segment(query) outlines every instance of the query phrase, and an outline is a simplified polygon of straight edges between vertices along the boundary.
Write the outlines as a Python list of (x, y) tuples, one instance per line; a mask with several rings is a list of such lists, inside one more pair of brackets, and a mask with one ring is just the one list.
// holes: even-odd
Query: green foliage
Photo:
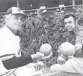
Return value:
[[(49, 60), (48, 59), (49, 64), (47, 65), (51, 64), (52, 66), (53, 62), (56, 63), (57, 54), (57, 50), (58, 48), (61, 44), (62, 43), (66, 41), (68, 41), (74, 44), (75, 42), (75, 33), (73, 32), (68, 32), (65, 28), (62, 20), (64, 15), (64, 10), (59, 11), (55, 10), (56, 11), (48, 11), (44, 13), (39, 11), (38, 10), (36, 15), (31, 15), (27, 18), (26, 23), (26, 27), (24, 27), (23, 38), (22, 36), (20, 44), (22, 53), (25, 54), (29, 53), (32, 54), (37, 52), (37, 50), (38, 52), (40, 47), (43, 43), (47, 43), (51, 44), (53, 53), (53, 57)], [(79, 25), (83, 26), (82, 23), (83, 25), (83, 7), (79, 6), (81, 7), (77, 7), (75, 8), (76, 12), (77, 13), (73, 13), (77, 16), (78, 22)], [(2, 16), (0, 16), (0, 27), (2, 27), (4, 23), (4, 17)]]
[(41, 45), (41, 44), (46, 43), (52, 44), (51, 45), (53, 49), (53, 52), (54, 56), (57, 56), (57, 50), (60, 44), (66, 41), (68, 41), (74, 44), (75, 42), (75, 36), (74, 32), (68, 32), (65, 28), (62, 20), (64, 15), (64, 12), (60, 11), (59, 12), (55, 11), (50, 11), (52, 12), (47, 11), (49, 12), (43, 13), (37, 12), (37, 15), (35, 16), (30, 16), (27, 20), (27, 22), (25, 30), (26, 30), (25, 34), (26, 36), (22, 38), (21, 43), (22, 41), (21, 45), (23, 52), (27, 53), (28, 51), (30, 54), (35, 53), (38, 51), (39, 51), (39, 49)]

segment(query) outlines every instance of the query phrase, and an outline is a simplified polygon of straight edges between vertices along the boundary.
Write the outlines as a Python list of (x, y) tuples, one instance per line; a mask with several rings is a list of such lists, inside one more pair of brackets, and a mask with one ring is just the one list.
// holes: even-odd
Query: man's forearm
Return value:
[(25, 65), (31, 62), (32, 62), (32, 57), (29, 55), (23, 55), (25, 56), (17, 57), (15, 56), (7, 60), (2, 61), (6, 69), (11, 69), (20, 67)]

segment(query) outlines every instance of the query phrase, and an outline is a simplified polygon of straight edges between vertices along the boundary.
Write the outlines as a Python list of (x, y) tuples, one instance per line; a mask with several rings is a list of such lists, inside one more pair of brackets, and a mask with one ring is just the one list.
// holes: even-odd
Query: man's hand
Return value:
[(57, 63), (60, 64), (64, 64), (66, 61), (63, 57), (59, 56), (57, 60)]
[(39, 52), (35, 53), (37, 54), (32, 54), (31, 56), (34, 62), (36, 59), (38, 61), (43, 59), (44, 56), (45, 55)]
[(53, 53), (51, 52), (48, 56), (44, 56), (43, 59), (44, 60), (50, 59), (52, 57)]
[(37, 61), (39, 62), (35, 63), (34, 67), (36, 71), (40, 70), (44, 67), (44, 63), (41, 61)]
[(82, 44), (80, 43), (76, 43), (75, 46), (75, 51), (76, 53), (80, 53), (82, 49)]

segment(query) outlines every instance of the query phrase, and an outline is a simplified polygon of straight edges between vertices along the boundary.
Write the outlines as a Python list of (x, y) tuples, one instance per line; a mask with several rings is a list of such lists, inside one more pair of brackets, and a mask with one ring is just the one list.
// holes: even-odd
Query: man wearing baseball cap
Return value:
[(20, 48), (20, 36), (22, 35), (23, 29), (23, 25), (27, 25), (25, 24), (26, 22), (27, 15), (25, 14), (24, 13), (20, 8), (14, 7), (12, 7), (8, 9), (5, 15), (5, 23), (3, 27), (1, 27), (0, 32), (0, 76), (8, 74), (8, 76), (9, 76), (10, 69), (13, 69), (26, 65), (31, 62), (35, 60), (35, 59), (37, 60), (42, 59), (44, 55), (38, 52), (36, 54), (28, 55), (30, 54), (26, 55), (23, 56), (19, 55), (18, 56), (18, 52)]

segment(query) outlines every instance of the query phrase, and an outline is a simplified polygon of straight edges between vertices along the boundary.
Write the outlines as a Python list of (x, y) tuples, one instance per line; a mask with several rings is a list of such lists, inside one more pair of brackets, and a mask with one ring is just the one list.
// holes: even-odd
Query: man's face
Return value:
[(71, 16), (69, 17), (64, 19), (64, 22), (65, 28), (69, 31), (75, 30), (73, 29), (76, 27), (76, 23), (75, 19)]
[(14, 15), (10, 15), (7, 17), (6, 24), (13, 32), (14, 30), (15, 35), (16, 34), (23, 31), (22, 26), (24, 21), (22, 16)]

